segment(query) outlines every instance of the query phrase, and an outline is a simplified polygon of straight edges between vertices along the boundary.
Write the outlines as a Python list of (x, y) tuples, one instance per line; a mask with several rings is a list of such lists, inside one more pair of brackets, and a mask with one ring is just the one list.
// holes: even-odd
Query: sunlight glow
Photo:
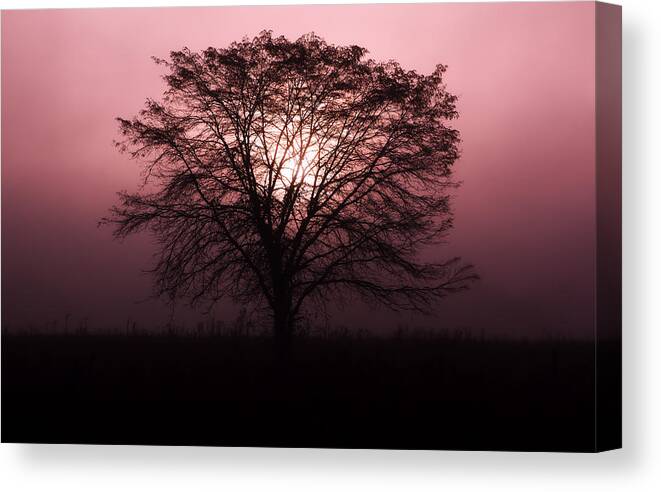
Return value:
[(309, 197), (322, 178), (320, 171), (323, 159), (322, 145), (306, 131), (292, 126), (288, 132), (283, 132), (274, 127), (272, 131), (254, 141), (253, 147), (257, 152), (258, 160), (262, 164), (255, 167), (255, 174), (265, 188), (271, 188), (273, 196), (277, 199), (283, 199), (289, 190), (296, 192), (296, 199), (305, 199)]
[(311, 145), (303, 154), (299, 152), (295, 155), (285, 160), (280, 171), (280, 180), (284, 188), (287, 188), (294, 184), (302, 183), (302, 188), (314, 187), (315, 181), (315, 177), (317, 173), (318, 157), (318, 150)]

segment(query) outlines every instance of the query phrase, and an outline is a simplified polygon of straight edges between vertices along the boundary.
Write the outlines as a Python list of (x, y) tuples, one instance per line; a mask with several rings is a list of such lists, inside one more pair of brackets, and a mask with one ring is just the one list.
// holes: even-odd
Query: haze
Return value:
[[(186, 46), (196, 51), (211, 46), (222, 47), (267, 28), (292, 39), (312, 30), (332, 44), (355, 44), (366, 47), (374, 60), (394, 59), (408, 68), (429, 74), (437, 63), (447, 64), (447, 89), (459, 96), (459, 119), (454, 124), (462, 133), (462, 156), (455, 166), (456, 178), (463, 182), (454, 199), (455, 226), (444, 247), (429, 253), (441, 258), (459, 255), (476, 266), (483, 279), (471, 290), (446, 300), (439, 308), (439, 320), (378, 312), (359, 304), (344, 307), (333, 319), (349, 326), (392, 327), (400, 323), (471, 330), (489, 335), (590, 337), (593, 332), (595, 249), (594, 4), (589, 3), (385, 5), (11, 11), (2, 13), (2, 324), (16, 327), (42, 326), (69, 315), (75, 320), (86, 318), (95, 327), (123, 326), (128, 318), (144, 326), (157, 326), (172, 318), (191, 323), (203, 316), (178, 306), (174, 311), (157, 301), (135, 303), (150, 296), (150, 277), (140, 272), (151, 265), (151, 240), (145, 235), (121, 243), (112, 241), (110, 228), (96, 228), (121, 189), (135, 190), (140, 180), (138, 164), (117, 152), (112, 143), (118, 135), (115, 116), (133, 117), (148, 97), (161, 97), (163, 71), (150, 60)], [(237, 309), (223, 304), (214, 311), (217, 318), (233, 318)]]

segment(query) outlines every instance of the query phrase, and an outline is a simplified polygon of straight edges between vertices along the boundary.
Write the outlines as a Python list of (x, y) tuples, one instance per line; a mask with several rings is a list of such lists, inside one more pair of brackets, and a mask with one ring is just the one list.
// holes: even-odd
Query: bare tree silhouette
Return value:
[(145, 229), (152, 231), (161, 245), (154, 269), (157, 295), (212, 303), (226, 296), (240, 302), (260, 302), (272, 316), (274, 337), (282, 353), (287, 351), (296, 321), (311, 306), (353, 293), (396, 310), (430, 311), (437, 299), (467, 287), (476, 277), (472, 267), (456, 258), (431, 264), (417, 259), (421, 247), (441, 241), (452, 225), (448, 191), (457, 185), (451, 179), (451, 168), (458, 156), (459, 132), (446, 125), (457, 116), (454, 96), (447, 92), (442, 78), (446, 68), (440, 65), (428, 76), (405, 70), (397, 62), (378, 63), (366, 57), (366, 49), (356, 46), (335, 46), (310, 33), (293, 42), (264, 31), (258, 37), (197, 53), (186, 48), (170, 53), (170, 60), (154, 59), (169, 70), (164, 77), (167, 87), (161, 102), (149, 99), (137, 118), (118, 119), (124, 139), (116, 145), (145, 164), (143, 185), (137, 193), (120, 192), (121, 205), (112, 208), (104, 222), (114, 225), (117, 238)]

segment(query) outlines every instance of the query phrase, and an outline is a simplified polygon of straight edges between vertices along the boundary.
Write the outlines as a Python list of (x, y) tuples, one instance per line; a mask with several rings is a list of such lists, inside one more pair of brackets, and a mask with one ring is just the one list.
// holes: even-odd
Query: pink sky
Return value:
[[(594, 258), (594, 133), (594, 2), (575, 3), (532, 3), (258, 7), (12, 11), (2, 13), (2, 276), (3, 323), (43, 323), (71, 313), (74, 318), (89, 316), (91, 324), (122, 323), (130, 316), (146, 324), (164, 320), (169, 311), (154, 303), (134, 304), (150, 294), (150, 278), (139, 273), (150, 265), (150, 241), (136, 237), (121, 244), (110, 240), (110, 229), (98, 229), (95, 224), (115, 202), (115, 191), (136, 188), (140, 167), (115, 151), (112, 142), (117, 136), (116, 116), (134, 116), (147, 97), (160, 97), (162, 69), (151, 63), (150, 56), (166, 57), (169, 51), (187, 46), (196, 51), (210, 46), (221, 47), (267, 28), (293, 39), (312, 30), (331, 43), (364, 45), (376, 60), (395, 59), (405, 67), (428, 74), (437, 63), (447, 64), (447, 89), (458, 95), (463, 154), (456, 166), (456, 177), (464, 182), (455, 199), (455, 227), (441, 256), (458, 254), (476, 265), (483, 279), (472, 291), (447, 301), (441, 312), (449, 327), (464, 326), (489, 333), (548, 333), (586, 335), (592, 333)], [(358, 306), (350, 316), (379, 319)]]

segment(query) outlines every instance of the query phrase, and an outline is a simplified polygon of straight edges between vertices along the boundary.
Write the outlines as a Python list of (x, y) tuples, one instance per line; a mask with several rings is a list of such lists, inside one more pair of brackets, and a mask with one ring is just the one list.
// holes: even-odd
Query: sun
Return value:
[(304, 193), (308, 190), (314, 187), (318, 172), (319, 162), (319, 152), (316, 146), (311, 145), (304, 151), (294, 152), (292, 156), (285, 159), (281, 168), (279, 178), (283, 188), (287, 189), (293, 185), (301, 185), (301, 188)]
[(279, 201), (284, 200), (288, 194), (297, 202), (305, 203), (313, 196), (315, 191), (323, 181), (329, 155), (335, 140), (326, 135), (322, 139), (313, 128), (305, 128), (301, 121), (266, 125), (261, 132), (256, 133), (250, 144), (251, 152), (251, 169), (257, 182), (264, 191), (265, 195)]

